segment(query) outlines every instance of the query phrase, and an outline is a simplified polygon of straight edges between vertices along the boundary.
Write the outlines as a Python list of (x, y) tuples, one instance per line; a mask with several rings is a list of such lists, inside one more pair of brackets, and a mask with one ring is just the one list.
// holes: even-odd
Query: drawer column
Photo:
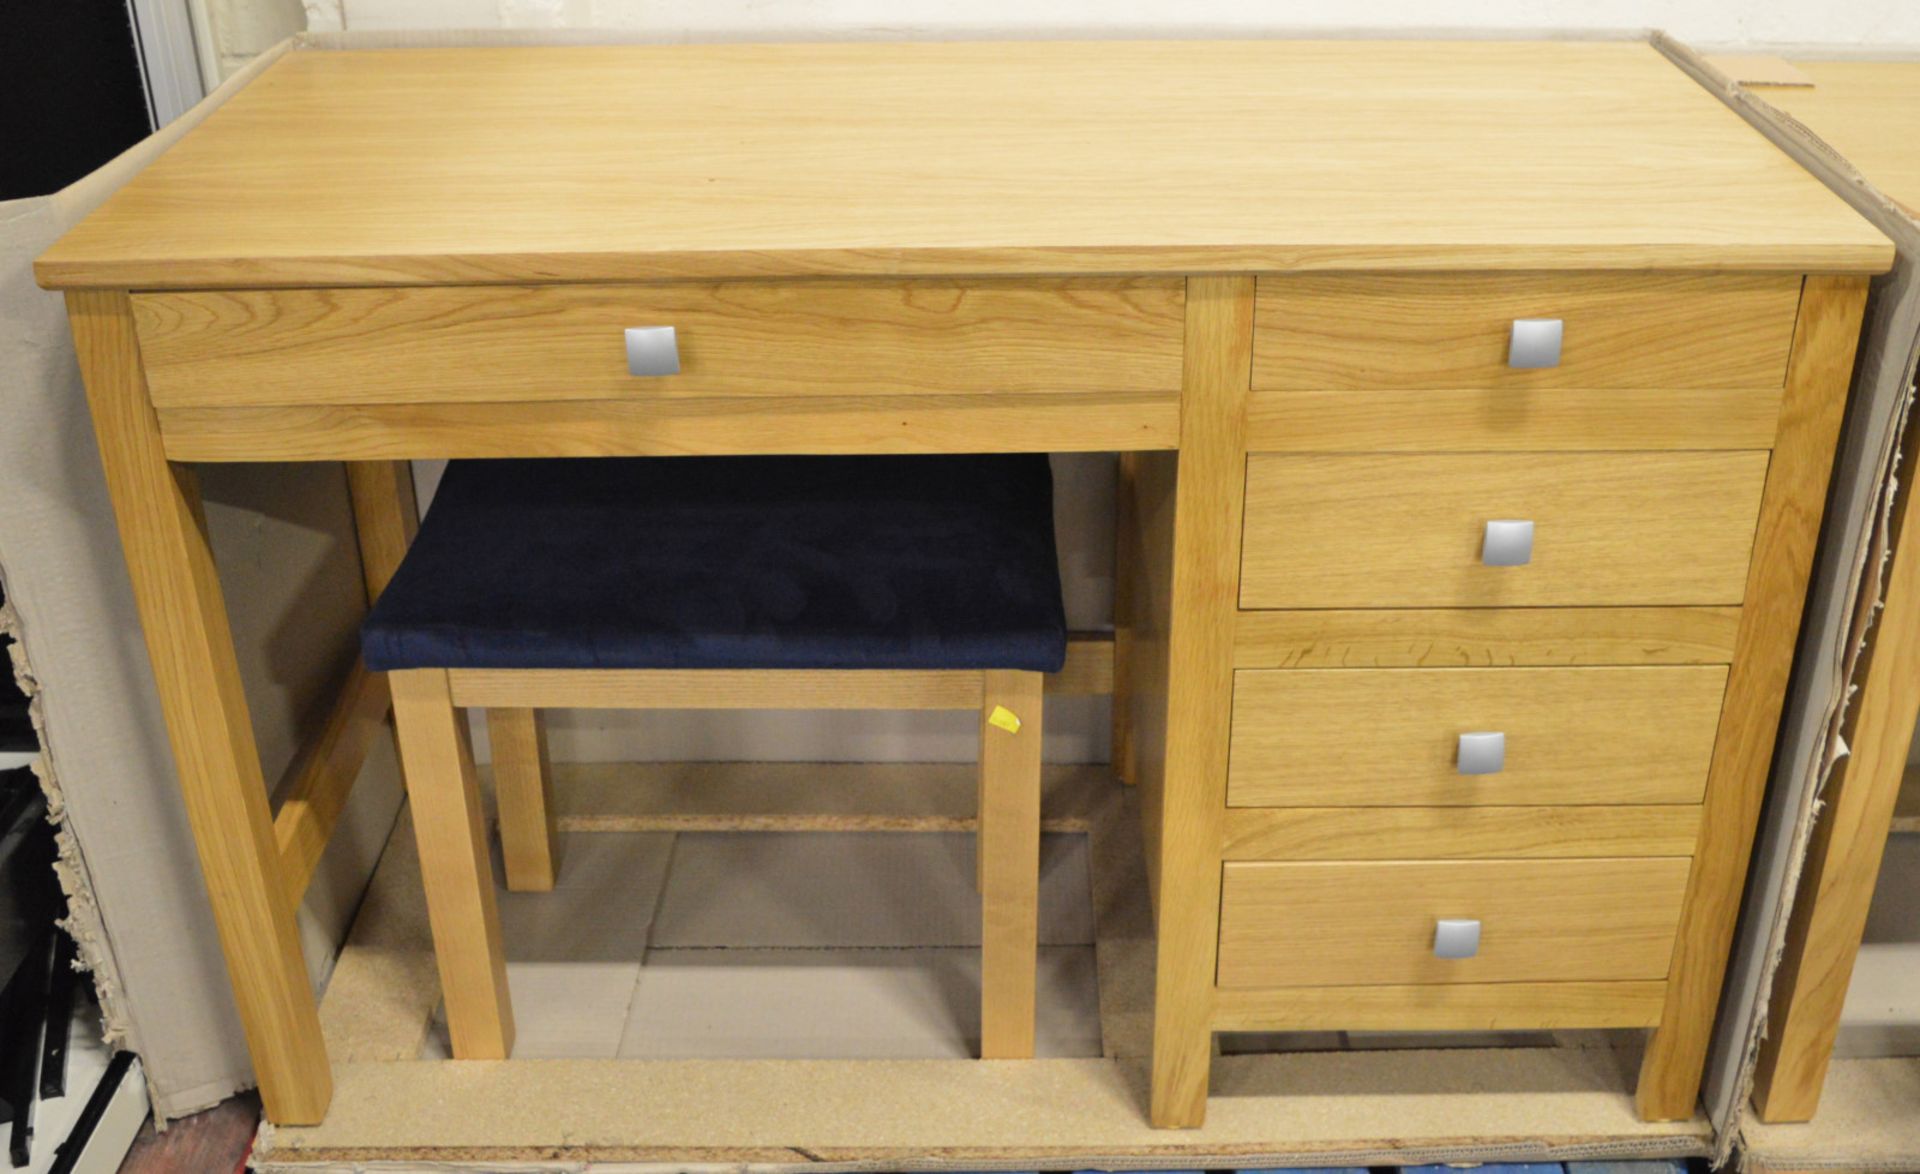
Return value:
[(1212, 1045), (1213, 997), (1221, 883), (1219, 852), (1224, 813), (1244, 490), (1246, 405), (1251, 375), (1254, 293), (1253, 277), (1193, 277), (1187, 283), (1180, 444), (1174, 501), (1173, 550), (1167, 656), (1165, 774), (1159, 834), (1158, 942), (1151, 1117), (1156, 1127), (1195, 1128), (1204, 1124)]

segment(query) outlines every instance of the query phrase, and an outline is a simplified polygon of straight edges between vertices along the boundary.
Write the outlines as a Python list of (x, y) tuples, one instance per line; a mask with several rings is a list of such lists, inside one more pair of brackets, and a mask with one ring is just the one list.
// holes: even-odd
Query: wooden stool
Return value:
[(1060, 669), (1066, 652), (1047, 459), (1041, 455), (972, 456), (631, 459), (466, 461), (450, 464), (417, 538), (362, 629), (366, 664), (390, 674), (394, 711), (455, 1058), (496, 1059), (510, 1055), (514, 1033), (491, 869), (463, 706), (487, 708), (508, 888), (552, 889), (558, 845), (541, 710), (548, 707), (979, 709), (980, 719), (978, 878), (983, 904), (982, 1057), (1029, 1058), (1033, 1052), (1043, 674)]

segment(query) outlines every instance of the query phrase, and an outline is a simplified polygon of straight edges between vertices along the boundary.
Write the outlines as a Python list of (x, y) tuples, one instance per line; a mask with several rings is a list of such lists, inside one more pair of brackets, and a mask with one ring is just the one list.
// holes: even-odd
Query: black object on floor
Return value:
[(56, 1148), (54, 1160), (48, 1168), (48, 1174), (72, 1174), (79, 1157), (83, 1154), (131, 1067), (134, 1057), (132, 1052), (119, 1051), (112, 1057), (105, 1072), (83, 1108), (66, 1140)]
[[(43, 1087), (43, 1073), (50, 1050), (53, 1054), (52, 1085), (63, 1090), (73, 987), (71, 942), (56, 923), (66, 912), (54, 870), (56, 848), (45, 796), (29, 769), (0, 772), (0, 1121), (8, 1124), (8, 1155), (13, 1168), (25, 1167), (31, 1160), (34, 1111)], [(49, 1013), (57, 999), (61, 1018), (56, 1030), (48, 1031)]]
[(40, 1064), (39, 1095), (43, 1100), (66, 1096), (68, 1057), (71, 1040), (73, 1010), (78, 985), (76, 964), (77, 946), (70, 934), (56, 930), (52, 931), (53, 950), (49, 974), (43, 1049)]

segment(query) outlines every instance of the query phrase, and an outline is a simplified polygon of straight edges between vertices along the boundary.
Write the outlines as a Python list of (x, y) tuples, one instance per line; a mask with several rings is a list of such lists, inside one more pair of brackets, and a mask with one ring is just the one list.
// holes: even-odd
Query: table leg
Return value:
[(1646, 1120), (1684, 1119), (1693, 1116), (1774, 748), (1820, 526), (1837, 435), (1849, 388), (1867, 288), (1866, 278), (1813, 276), (1805, 281), (1776, 440), (1764, 489), (1734, 652), (1703, 805), (1702, 823), (1670, 968), (1664, 1013), (1646, 1048), (1636, 1094), (1639, 1113)]
[(1159, 839), (1159, 903), (1151, 1119), (1158, 1127), (1193, 1128), (1204, 1124), (1212, 1049), (1212, 1012), (1221, 883), (1220, 847), (1224, 814), (1245, 463), (1245, 420), (1252, 356), (1254, 280), (1250, 277), (1189, 278), (1187, 288), (1181, 437), (1174, 502), (1174, 544), (1166, 688), (1165, 759)]
[(268, 1120), (282, 1124), (317, 1124), (324, 1116), (332, 1094), (331, 1075), (268, 807), (268, 799), (193, 470), (168, 463), (147, 390), (126, 292), (87, 290), (68, 293), (69, 314), (105, 473), (201, 866)]

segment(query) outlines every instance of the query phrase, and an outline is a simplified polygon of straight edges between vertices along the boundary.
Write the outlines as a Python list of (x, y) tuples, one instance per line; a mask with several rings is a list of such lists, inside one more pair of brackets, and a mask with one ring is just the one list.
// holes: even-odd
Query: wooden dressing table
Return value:
[[(40, 281), (64, 291), (183, 785), (269, 1118), (312, 1123), (326, 1113), (331, 1081), (293, 911), (344, 792), (323, 782), (270, 813), (191, 467), (203, 461), (349, 461), (371, 593), (378, 593), (411, 532), (397, 461), (459, 456), (1020, 450), (1123, 451), (1115, 713), (1118, 770), (1140, 784), (1160, 936), (1151, 1117), (1160, 1126), (1201, 1125), (1216, 1029), (1654, 1027), (1638, 1095), (1646, 1117), (1690, 1116), (1770, 755), (1869, 275), (1888, 266), (1889, 244), (1644, 43), (1252, 42), (429, 49), (285, 54), (39, 261)], [(386, 710), (383, 683), (353, 681), (320, 760), (347, 763)], [(679, 374), (630, 375), (624, 330), (674, 326)]]

